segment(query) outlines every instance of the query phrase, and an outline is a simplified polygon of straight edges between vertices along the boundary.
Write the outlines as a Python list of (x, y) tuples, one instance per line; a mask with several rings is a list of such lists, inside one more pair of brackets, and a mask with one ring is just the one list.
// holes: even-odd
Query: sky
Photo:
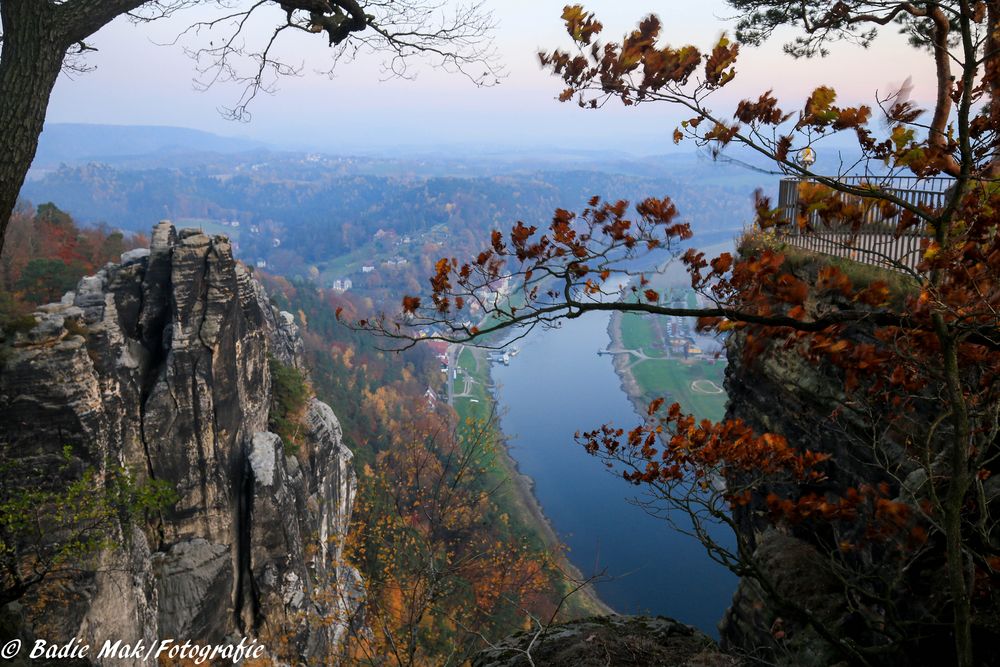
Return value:
[[(537, 51), (571, 47), (560, 17), (565, 0), (485, 0), (498, 22), (494, 44), (507, 75), (497, 87), (477, 88), (463, 77), (419, 66), (415, 80), (384, 79), (379, 55), (364, 56), (352, 63), (339, 65), (332, 80), (321, 72), (329, 68), (330, 52), (323, 37), (299, 33), (283, 41), (283, 60), (303, 67), (302, 76), (282, 78), (276, 93), (258, 98), (251, 108), (253, 119), (245, 123), (225, 119), (218, 109), (234, 104), (241, 89), (221, 82), (204, 93), (195, 89), (196, 67), (182, 46), (196, 46), (206, 38), (189, 37), (177, 44), (169, 44), (193, 20), (220, 15), (214, 4), (180, 13), (169, 20), (137, 25), (120, 18), (98, 33), (90, 43), (99, 50), (88, 58), (95, 71), (61, 77), (48, 111), (48, 121), (192, 127), (225, 135), (252, 138), (277, 146), (329, 152), (400, 149), (613, 149), (634, 154), (660, 154), (675, 150), (669, 137), (683, 114), (662, 104), (626, 109), (615, 103), (594, 112), (556, 101), (561, 82), (538, 66)], [(842, 43), (826, 59), (794, 60), (782, 53), (780, 44), (795, 34), (787, 30), (762, 47), (743, 50), (738, 78), (710, 103), (715, 110), (731, 110), (738, 100), (772, 89), (786, 108), (798, 108), (815, 85), (833, 85), (840, 93), (840, 103), (874, 103), (876, 92), (892, 89), (911, 77), (916, 100), (932, 99), (933, 62), (908, 46), (890, 27), (869, 50)], [(584, 5), (605, 24), (604, 38), (619, 38), (651, 11), (663, 18), (666, 38), (673, 44), (688, 42), (707, 50), (724, 31), (733, 31), (732, 10), (721, 0), (591, 0)], [(269, 24), (261, 22), (257, 35), (266, 34)], [(280, 20), (278, 9), (269, 13)]]

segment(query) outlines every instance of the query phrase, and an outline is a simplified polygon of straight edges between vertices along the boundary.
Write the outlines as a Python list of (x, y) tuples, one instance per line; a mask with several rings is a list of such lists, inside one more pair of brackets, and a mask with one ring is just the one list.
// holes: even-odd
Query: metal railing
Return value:
[[(892, 269), (910, 268), (915, 269), (920, 260), (922, 241), (930, 235), (924, 220), (898, 233), (897, 228), (901, 213), (896, 206), (888, 214), (877, 199), (840, 192), (835, 193), (840, 200), (858, 205), (862, 212), (862, 222), (853, 224), (833, 219), (823, 220), (819, 211), (809, 212), (805, 229), (799, 223), (799, 188), (803, 180), (791, 178), (781, 180), (779, 187), (779, 207), (787, 225), (783, 226), (782, 240), (790, 245), (814, 252), (847, 258), (864, 263)], [(835, 180), (848, 185), (869, 188), (890, 194), (907, 203), (933, 211), (944, 207), (948, 194), (948, 190), (954, 182), (951, 178), (894, 177), (890, 178), (842, 177)]]

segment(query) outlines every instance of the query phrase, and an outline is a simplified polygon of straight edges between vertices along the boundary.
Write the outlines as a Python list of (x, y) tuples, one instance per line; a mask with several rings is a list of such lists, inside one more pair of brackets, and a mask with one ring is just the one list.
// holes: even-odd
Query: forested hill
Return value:
[[(246, 156), (203, 157), (178, 167), (149, 169), (102, 163), (65, 165), (25, 185), (21, 197), (32, 202), (56, 201), (81, 222), (103, 222), (128, 230), (146, 231), (153, 222), (164, 218), (228, 233), (237, 244), (237, 255), (247, 261), (265, 260), (275, 268), (317, 263), (366, 247), (380, 230), (402, 237), (424, 235), (435, 229), (451, 239), (466, 234), (470, 241), (486, 238), (490, 229), (520, 220), (537, 225), (547, 224), (556, 208), (581, 209), (594, 194), (637, 200), (653, 194), (670, 196), (699, 232), (737, 229), (751, 218), (751, 186), (746, 177), (738, 184), (704, 182), (693, 177), (695, 163), (664, 161), (662, 170), (647, 169), (641, 177), (638, 166), (619, 163), (607, 171), (583, 167), (579, 160), (561, 170), (547, 162), (544, 170), (530, 170), (530, 161), (523, 162), (521, 171), (514, 171), (510, 162), (497, 166), (497, 174), (480, 165), (475, 175), (461, 176), (461, 162), (450, 162), (452, 175), (440, 175), (443, 170), (414, 160), (389, 163), (380, 159), (266, 153), (254, 155), (262, 161), (246, 161)], [(225, 224), (229, 229), (212, 229), (212, 223)], [(750, 180), (764, 178), (751, 173)]]

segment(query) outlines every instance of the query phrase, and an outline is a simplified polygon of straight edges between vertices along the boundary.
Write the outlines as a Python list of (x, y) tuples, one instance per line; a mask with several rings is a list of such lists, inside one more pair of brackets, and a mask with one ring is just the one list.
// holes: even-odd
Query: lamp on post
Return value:
[(817, 152), (812, 148), (808, 146), (799, 151), (796, 157), (796, 162), (801, 166), (808, 169), (817, 161)]
[[(817, 159), (817, 153), (811, 146), (807, 146), (798, 151), (795, 157), (795, 162), (806, 170), (810, 169)], [(793, 181), (790, 185), (793, 185), (795, 189), (793, 201), (796, 203), (791, 205), (791, 209), (787, 215), (791, 218), (794, 214), (793, 212), (798, 202), (798, 183)], [(794, 229), (795, 236), (801, 234), (799, 227), (795, 224)], [(798, 182), (807, 181), (809, 177), (800, 177)]]

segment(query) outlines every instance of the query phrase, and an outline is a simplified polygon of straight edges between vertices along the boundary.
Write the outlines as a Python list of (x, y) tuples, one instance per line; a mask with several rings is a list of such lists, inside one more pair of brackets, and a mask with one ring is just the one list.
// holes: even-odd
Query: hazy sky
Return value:
[[(217, 109), (238, 99), (239, 89), (223, 83), (204, 93), (194, 90), (195, 67), (180, 46), (161, 46), (207, 9), (182, 12), (170, 21), (136, 26), (125, 20), (115, 21), (92, 41), (99, 50), (89, 61), (97, 71), (59, 81), (49, 109), (49, 121), (175, 125), (324, 150), (446, 145), (532, 147), (542, 146), (618, 148), (639, 154), (671, 151), (670, 137), (679, 113), (661, 104), (626, 110), (614, 104), (600, 111), (586, 111), (555, 101), (560, 81), (538, 68), (536, 51), (570, 44), (559, 17), (566, 0), (493, 0), (489, 3), (499, 22), (496, 43), (508, 75), (500, 86), (478, 90), (462, 77), (422, 68), (416, 80), (381, 80), (378, 55), (339, 68), (333, 80), (317, 72), (329, 66), (329, 51), (322, 36), (288, 35), (283, 52), (288, 62), (305, 65), (304, 76), (281, 80), (278, 94), (258, 98), (253, 107), (253, 120), (246, 124), (223, 120)], [(786, 108), (797, 107), (816, 84), (834, 85), (841, 93), (841, 101), (873, 103), (876, 90), (885, 91), (911, 75), (917, 99), (928, 99), (932, 93), (933, 63), (926, 55), (910, 49), (890, 27), (870, 51), (846, 44), (835, 47), (830, 58), (795, 62), (781, 52), (782, 34), (764, 48), (744, 50), (737, 79), (712, 104), (717, 109), (731, 109), (735, 101), (773, 87)], [(731, 30), (731, 9), (721, 0), (591, 0), (585, 3), (606, 25), (605, 37), (619, 38), (650, 10), (661, 15), (670, 42), (709, 47), (724, 30)]]

